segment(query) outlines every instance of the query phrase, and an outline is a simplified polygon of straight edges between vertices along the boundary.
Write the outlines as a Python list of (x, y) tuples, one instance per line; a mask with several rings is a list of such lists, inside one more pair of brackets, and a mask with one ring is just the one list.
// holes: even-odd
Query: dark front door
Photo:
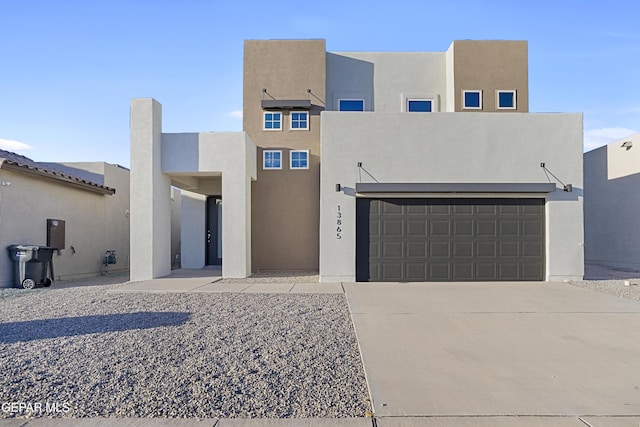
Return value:
[(544, 280), (545, 216), (544, 199), (357, 199), (356, 250), (356, 281), (503, 281)]
[(206, 207), (206, 265), (222, 265), (222, 238), (221, 234), (222, 218), (222, 199), (218, 196), (211, 196), (207, 198)]

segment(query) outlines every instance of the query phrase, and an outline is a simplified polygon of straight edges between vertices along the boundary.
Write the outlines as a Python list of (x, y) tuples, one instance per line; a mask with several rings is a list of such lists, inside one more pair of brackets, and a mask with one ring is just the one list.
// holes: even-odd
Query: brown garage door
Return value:
[(356, 281), (503, 281), (544, 280), (544, 199), (449, 199), (443, 198), (421, 199), (372, 199), (358, 198), (357, 202), (356, 247)]

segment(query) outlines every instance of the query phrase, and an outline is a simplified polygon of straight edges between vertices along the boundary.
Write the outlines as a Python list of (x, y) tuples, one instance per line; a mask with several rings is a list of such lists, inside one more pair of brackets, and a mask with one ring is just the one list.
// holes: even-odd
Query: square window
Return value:
[(290, 116), (290, 128), (293, 130), (307, 130), (309, 127), (308, 116), (308, 112), (292, 112)]
[(292, 150), (290, 153), (290, 169), (309, 169), (309, 150)]
[(263, 130), (277, 130), (277, 131), (281, 130), (282, 116), (282, 112), (264, 112), (264, 123)]
[(497, 93), (497, 104), (498, 102), (497, 108), (502, 109), (516, 109), (516, 90), (498, 90)]
[(463, 109), (482, 109), (482, 91), (474, 90), (464, 90), (463, 93)]
[(339, 99), (339, 111), (364, 111), (364, 99)]
[(273, 169), (275, 170), (282, 169), (282, 150), (263, 150), (263, 169), (267, 170), (268, 169)]
[(407, 99), (407, 112), (432, 112), (432, 99)]

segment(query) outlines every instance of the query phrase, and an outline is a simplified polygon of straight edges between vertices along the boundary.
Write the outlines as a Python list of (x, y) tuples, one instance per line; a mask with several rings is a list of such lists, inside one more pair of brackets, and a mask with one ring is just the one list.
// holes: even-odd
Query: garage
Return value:
[(356, 281), (539, 281), (545, 279), (545, 198), (386, 198), (358, 197), (356, 201)]

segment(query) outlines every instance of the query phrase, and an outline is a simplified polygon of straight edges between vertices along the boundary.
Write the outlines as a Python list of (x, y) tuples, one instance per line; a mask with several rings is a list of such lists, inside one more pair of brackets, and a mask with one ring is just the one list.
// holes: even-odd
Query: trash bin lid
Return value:
[(14, 244), (7, 247), (8, 249), (27, 250), (36, 250), (40, 248), (41, 247), (37, 245), (25, 244)]

